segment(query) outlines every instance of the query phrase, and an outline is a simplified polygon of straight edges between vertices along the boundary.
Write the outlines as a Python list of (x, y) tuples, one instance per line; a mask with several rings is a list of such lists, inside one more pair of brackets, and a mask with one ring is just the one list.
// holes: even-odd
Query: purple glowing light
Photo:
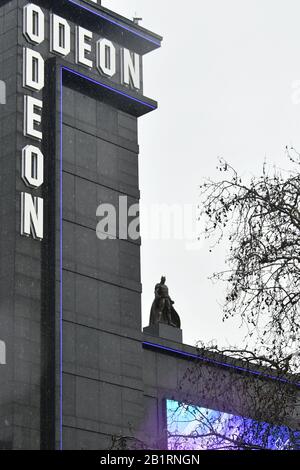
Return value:
[(73, 74), (74, 75), (84, 79), (93, 84), (99, 86), (115, 93), (126, 98), (136, 102), (145, 106), (151, 109), (151, 110), (155, 110), (156, 106), (148, 103), (132, 96), (113, 87), (96, 80), (73, 70), (63, 65), (62, 69)]
[(275, 426), (265, 422), (259, 422), (251, 419), (197, 406), (183, 404), (173, 400), (166, 400), (167, 414), (168, 450), (291, 450), (295, 447), (292, 443), (294, 439), (294, 433), (288, 428), (284, 426)]
[(64, 449), (63, 448), (63, 380), (63, 69), (61, 66), (60, 71), (60, 243), (60, 248), (59, 246), (60, 254), (60, 265), (59, 269), (60, 273), (60, 333), (59, 331), (60, 339), (60, 363), (59, 367), (60, 371), (60, 401), (59, 405), (60, 409), (59, 413), (60, 441), (60, 450)]

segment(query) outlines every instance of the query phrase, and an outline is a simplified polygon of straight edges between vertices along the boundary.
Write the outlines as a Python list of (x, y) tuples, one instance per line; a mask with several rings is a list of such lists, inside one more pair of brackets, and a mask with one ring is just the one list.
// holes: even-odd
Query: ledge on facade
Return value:
[(182, 359), (183, 360), (198, 361), (217, 367), (221, 367), (227, 369), (232, 369), (239, 373), (254, 375), (262, 379), (279, 381), (285, 384), (294, 386), (300, 390), (300, 379), (299, 375), (285, 374), (282, 370), (280, 371), (270, 367), (262, 366), (228, 356), (220, 353), (209, 351), (204, 348), (200, 349), (199, 348), (184, 344), (161, 337), (150, 335), (146, 329), (144, 329), (143, 342), (143, 348), (155, 352), (162, 354), (172, 355)]

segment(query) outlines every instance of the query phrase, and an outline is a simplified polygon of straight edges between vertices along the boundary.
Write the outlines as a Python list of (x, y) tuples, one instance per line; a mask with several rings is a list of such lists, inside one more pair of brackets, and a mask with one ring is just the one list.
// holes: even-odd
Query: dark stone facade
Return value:
[[(156, 103), (137, 92), (119, 85), (119, 75), (111, 81), (99, 75), (96, 70), (85, 69), (75, 64), (73, 47), (70, 55), (62, 60), (49, 52), (49, 8), (69, 21), (72, 26), (72, 45), (74, 25), (78, 24), (143, 56), (160, 45), (161, 38), (106, 9), (80, 0), (71, 3), (67, 0), (34, 0), (46, 13), (46, 39), (40, 46), (30, 46), (41, 53), (46, 62), (46, 83), (41, 93), (24, 90), (22, 82), (22, 49), (26, 42), (22, 30), (24, 0), (0, 1), (0, 78), (7, 84), (7, 104), (0, 106), (0, 338), (7, 347), (7, 365), (0, 365), (0, 449), (109, 449), (112, 436), (135, 436), (147, 443), (161, 441), (161, 447), (166, 447), (165, 398), (182, 398), (187, 390), (178, 388), (187, 369), (197, 359), (195, 349), (176, 342), (141, 333), (140, 242), (120, 239), (101, 241), (96, 238), (96, 208), (101, 202), (117, 204), (119, 196), (127, 196), (129, 205), (139, 201), (137, 118), (157, 107)], [(44, 136), (42, 147), (45, 158), (45, 182), (41, 190), (27, 190), (21, 178), (21, 149), (31, 141), (23, 136), (23, 102), (25, 94), (40, 97), (44, 103), (42, 122)], [(25, 190), (39, 195), (45, 200), (45, 236), (42, 242), (20, 236), (20, 192)], [(221, 401), (207, 395), (206, 374), (195, 398), (207, 406), (222, 407)], [(233, 408), (234, 396), (233, 392), (227, 400), (227, 411)], [(231, 372), (219, 364), (225, 379)], [(240, 413), (250, 413), (240, 405)], [(216, 363), (204, 366), (215, 368)]]
[[(38, 46), (28, 45), (22, 33), (23, 6), (30, 2), (23, 0), (0, 2), (1, 36), (1, 79), (7, 83), (7, 105), (1, 107), (1, 281), (1, 338), (7, 345), (7, 366), (1, 366), (0, 387), (0, 431), (1, 447), (19, 449), (60, 448), (106, 448), (109, 444), (111, 435), (129, 433), (143, 417), (142, 339), (141, 326), (140, 241), (115, 240), (99, 241), (96, 236), (96, 210), (100, 202), (113, 203), (117, 208), (119, 195), (127, 196), (129, 205), (139, 201), (137, 118), (155, 108), (157, 104), (134, 91), (118, 85), (120, 78), (117, 74), (111, 82), (92, 70), (75, 65), (74, 50), (63, 60), (49, 53), (49, 9), (66, 18), (71, 25), (73, 45), (75, 23), (93, 31), (97, 39), (101, 35), (142, 55), (159, 46), (160, 38), (107, 10), (79, 1), (77, 7), (67, 1), (35, 1), (45, 12), (46, 24), (45, 41)], [(27, 190), (21, 178), (20, 167), (22, 148), (29, 143), (36, 144), (23, 136), (23, 98), (25, 94), (41, 98), (44, 104), (42, 123), (44, 136), (42, 147), (45, 158), (45, 182), (41, 190)], [(20, 194), (24, 190), (43, 197), (45, 202), (45, 236), (42, 242), (20, 236)], [(22, 50), (25, 45), (41, 52), (46, 64), (46, 83), (42, 92), (31, 92), (22, 87)], [(100, 19), (94, 15), (99, 12), (107, 17)], [(81, 75), (77, 75), (61, 67), (67, 67)]]

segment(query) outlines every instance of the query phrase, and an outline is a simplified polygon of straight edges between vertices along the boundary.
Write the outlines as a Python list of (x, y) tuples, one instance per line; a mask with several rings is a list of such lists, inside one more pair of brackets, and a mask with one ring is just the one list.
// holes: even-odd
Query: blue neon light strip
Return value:
[(119, 95), (136, 102), (145, 106), (152, 110), (156, 110), (156, 106), (150, 104), (137, 98), (133, 97), (132, 96), (113, 87), (96, 80), (86, 76), (69, 68), (63, 65), (62, 69), (67, 71), (96, 85), (102, 87)]
[(63, 448), (63, 69), (61, 66), (60, 71), (60, 184), (60, 240), (59, 242), (60, 260), (60, 326), (59, 338), (60, 344), (60, 368), (59, 366), (60, 372), (60, 398), (59, 409), (60, 446), (60, 450), (64, 449)]
[(96, 11), (86, 6), (77, 3), (77, 1), (73, 0), (68, 0), (70, 4), (71, 3), (77, 6), (77, 7), (89, 12), (96, 16), (100, 17), (100, 18), (105, 20), (110, 23), (119, 27), (129, 32), (150, 42), (160, 47), (161, 46), (161, 42), (152, 38), (144, 33), (134, 30), (134, 29), (119, 22), (110, 18), (105, 14), (99, 11)]
[(290, 380), (266, 374), (262, 372), (247, 369), (243, 367), (237, 366), (223, 362), (201, 356), (196, 354), (190, 353), (172, 348), (164, 346), (158, 344), (144, 341), (143, 346), (155, 349), (159, 349), (163, 351), (187, 358), (205, 362), (220, 366), (244, 372), (250, 374), (260, 376), (268, 379), (275, 380), (280, 382), (289, 384), (294, 385), (300, 389), (300, 382), (293, 384)]

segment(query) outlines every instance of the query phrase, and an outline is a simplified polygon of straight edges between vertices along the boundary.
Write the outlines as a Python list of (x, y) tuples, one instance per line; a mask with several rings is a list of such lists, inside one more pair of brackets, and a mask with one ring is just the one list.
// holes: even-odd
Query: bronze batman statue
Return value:
[(150, 325), (154, 325), (160, 323), (166, 324), (172, 326), (176, 328), (181, 328), (181, 323), (180, 318), (173, 306), (174, 302), (169, 295), (169, 290), (165, 283), (167, 278), (162, 277), (160, 283), (156, 284), (155, 289), (155, 298), (152, 305), (150, 316)]

